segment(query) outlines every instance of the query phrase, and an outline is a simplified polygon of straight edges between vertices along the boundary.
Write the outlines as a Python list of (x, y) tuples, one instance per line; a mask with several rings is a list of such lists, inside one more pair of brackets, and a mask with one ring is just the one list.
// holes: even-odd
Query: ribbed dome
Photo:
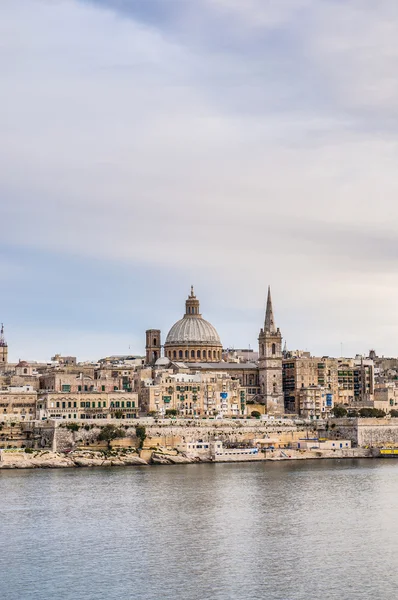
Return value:
[(206, 320), (199, 316), (185, 316), (173, 325), (168, 334), (165, 343), (170, 344), (184, 345), (188, 343), (202, 345), (222, 345), (218, 334), (215, 328)]

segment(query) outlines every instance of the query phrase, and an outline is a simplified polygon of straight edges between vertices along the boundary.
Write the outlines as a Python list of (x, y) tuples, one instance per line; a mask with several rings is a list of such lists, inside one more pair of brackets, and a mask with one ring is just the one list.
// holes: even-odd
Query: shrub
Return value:
[(178, 414), (176, 409), (166, 409), (165, 414), (167, 416), (177, 416), (177, 414)]
[(25, 446), (24, 452), (28, 454), (30, 454), (34, 453), (34, 450), (32, 448), (26, 447)]
[(139, 448), (142, 448), (145, 440), (147, 436), (146, 435), (146, 430), (145, 426), (141, 425), (137, 425), (135, 429), (136, 436), (139, 440)]
[(74, 423), (68, 423), (65, 428), (73, 432), (77, 432), (80, 428), (80, 425), (78, 423), (72, 422)]
[(116, 439), (125, 437), (125, 433), (123, 429), (115, 426), (116, 425), (109, 424), (104, 427), (98, 436), (98, 441), (107, 441), (109, 450), (111, 442)]
[(341, 418), (347, 416), (347, 410), (341, 405), (335, 405), (333, 409), (333, 415), (337, 418)]
[(261, 413), (258, 411), (255, 410), (251, 412), (251, 416), (258, 419), (261, 417)]

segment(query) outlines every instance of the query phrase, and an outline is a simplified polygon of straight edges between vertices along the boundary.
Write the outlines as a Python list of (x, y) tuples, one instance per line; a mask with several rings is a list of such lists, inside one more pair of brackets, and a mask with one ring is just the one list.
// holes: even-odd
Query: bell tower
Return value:
[(1, 326), (0, 335), (0, 367), (3, 367), (7, 365), (8, 361), (8, 345), (5, 339), (4, 330), (4, 326), (2, 322)]
[(146, 331), (146, 364), (153, 365), (161, 356), (161, 331), (157, 329), (151, 329)]
[(259, 373), (260, 391), (267, 409), (267, 413), (274, 414), (284, 414), (284, 398), (282, 382), (282, 338), (280, 330), (275, 325), (270, 288), (268, 286), (268, 293), (264, 327), (260, 330), (259, 339)]

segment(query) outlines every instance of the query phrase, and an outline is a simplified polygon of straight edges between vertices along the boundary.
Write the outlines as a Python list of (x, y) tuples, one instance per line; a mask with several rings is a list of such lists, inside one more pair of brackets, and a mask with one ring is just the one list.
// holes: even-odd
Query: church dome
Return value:
[(178, 321), (173, 325), (168, 334), (166, 340), (166, 344), (174, 344), (183, 345), (187, 343), (216, 345), (221, 345), (221, 341), (217, 332), (213, 325), (201, 317), (193, 317), (185, 315), (182, 319)]
[(195, 295), (192, 286), (190, 295), (186, 301), (186, 311), (184, 316), (172, 326), (167, 336), (165, 344), (165, 353), (170, 359), (180, 358), (191, 361), (202, 359), (215, 361), (221, 359), (221, 352), (222, 346), (220, 338), (214, 326), (203, 318), (199, 311), (199, 301)]

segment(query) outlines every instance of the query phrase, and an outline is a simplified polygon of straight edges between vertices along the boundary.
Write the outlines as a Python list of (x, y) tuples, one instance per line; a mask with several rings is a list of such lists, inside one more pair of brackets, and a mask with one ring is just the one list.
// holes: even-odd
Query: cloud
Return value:
[[(343, 337), (351, 338), (351, 353), (373, 345), (395, 352), (385, 321), (396, 322), (391, 300), (398, 290), (395, 274), (397, 223), (396, 142), (396, 32), (398, 17), (394, 2), (384, 1), (376, 11), (372, 3), (303, 0), (280, 2), (244, 1), (158, 2), (5, 0), (0, 9), (0, 74), (5, 92), (0, 96), (0, 193), (3, 218), (1, 239), (9, 254), (4, 268), (13, 271), (12, 249), (68, 261), (103, 262), (103, 286), (113, 270), (141, 274), (136, 286), (153, 289), (144, 272), (154, 279), (166, 271), (174, 289), (151, 297), (131, 334), (139, 338), (155, 312), (180, 313), (188, 285), (199, 283), (208, 316), (212, 317), (227, 345), (254, 345), (268, 282), (273, 283), (277, 317), (286, 337), (296, 346), (309, 347), (322, 354), (333, 351)], [(383, 304), (383, 317), (373, 309), (376, 297)], [(87, 271), (86, 282), (101, 276)], [(98, 307), (99, 322), (107, 311)], [(40, 318), (37, 304), (31, 318)], [(86, 353), (84, 340), (75, 343)], [(48, 277), (55, 275), (47, 260)], [(121, 313), (129, 317), (122, 302)]]

